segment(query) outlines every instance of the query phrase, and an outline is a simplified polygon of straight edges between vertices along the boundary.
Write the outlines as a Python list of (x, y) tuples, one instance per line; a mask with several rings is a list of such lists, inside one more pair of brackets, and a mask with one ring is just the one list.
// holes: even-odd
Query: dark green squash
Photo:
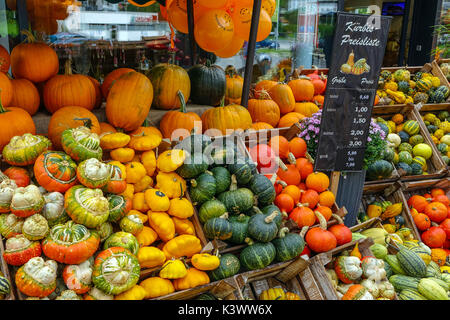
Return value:
[(210, 137), (206, 135), (200, 134), (191, 134), (191, 135), (187, 137), (180, 142), (175, 146), (175, 149), (182, 149), (191, 154), (198, 153), (203, 153), (203, 152), (212, 142)]
[(232, 215), (236, 215), (242, 213), (244, 213), (249, 210), (253, 206), (254, 202), (254, 194), (250, 189), (246, 188), (237, 188), (236, 177), (233, 174), (232, 179), (229, 191), (226, 191), (218, 195), (218, 200), (222, 201), (228, 210), (226, 211)]
[(249, 236), (256, 240), (260, 242), (269, 242), (273, 240), (277, 236), (278, 230), (278, 226), (274, 220), (276, 216), (281, 214), (278, 212), (274, 212), (267, 216), (264, 214), (259, 214), (253, 215), (250, 219), (248, 223), (248, 229), (247, 231)]
[(208, 239), (217, 239), (224, 240), (229, 239), (232, 235), (232, 226), (228, 219), (228, 214), (226, 213), (220, 217), (214, 218), (207, 220), (203, 227), (205, 235)]
[(250, 270), (262, 269), (270, 265), (275, 258), (276, 254), (276, 250), (274, 246), (271, 242), (264, 243), (258, 242), (253, 242), (252, 240), (248, 240), (248, 246), (241, 251), (239, 259), (241, 264), (245, 269)]
[(282, 228), (279, 233), (279, 236), (272, 241), (272, 242), (276, 249), (276, 254), (275, 261), (282, 262), (290, 260), (298, 256), (303, 251), (305, 246), (305, 242), (302, 236), (296, 233), (289, 233), (289, 228)]
[(378, 160), (369, 165), (366, 175), (366, 179), (370, 181), (384, 179), (390, 177), (394, 169), (393, 165), (389, 162), (385, 160)]
[(194, 178), (203, 173), (208, 169), (208, 160), (206, 156), (202, 153), (197, 153), (193, 154), (188, 154), (182, 166), (179, 167), (175, 172), (185, 179), (189, 179)]
[(235, 275), (239, 272), (240, 268), (240, 260), (234, 255), (230, 253), (219, 256), (220, 262), (219, 267), (214, 270), (208, 272), (211, 281), (216, 281), (224, 279)]
[(214, 199), (206, 201), (202, 204), (199, 210), (199, 220), (203, 223), (204, 223), (210, 219), (219, 217), (226, 213), (226, 207), (221, 201)]
[(396, 134), (400, 137), (402, 143), (407, 142), (409, 142), (410, 136), (409, 134), (404, 131), (400, 131)]
[(412, 174), (412, 170), (411, 166), (403, 162), (400, 162), (396, 165), (397, 169), (397, 170), (401, 177), (402, 176), (408, 176)]
[(213, 175), (216, 180), (216, 194), (219, 194), (228, 190), (231, 184), (231, 175), (229, 171), (226, 168), (222, 167), (216, 167), (211, 169), (211, 171)]
[(262, 213), (261, 209), (256, 206), (252, 206), (252, 208), (251, 208), (244, 213), (248, 216), (252, 216), (259, 213)]
[(423, 170), (421, 165), (417, 163), (413, 163), (410, 165), (411, 169), (411, 174), (414, 175), (421, 175), (423, 174)]
[(229, 220), (231, 224), (232, 228), (232, 236), (226, 241), (235, 244), (240, 244), (244, 243), (248, 233), (247, 231), (248, 229), (248, 223), (250, 219), (250, 217), (244, 214), (239, 214), (241, 215), (229, 217)]
[(208, 59), (206, 65), (197, 64), (190, 68), (188, 72), (191, 82), (191, 99), (193, 103), (201, 105), (214, 106), (218, 106), (223, 98), (224, 98), (226, 89), (226, 81), (225, 72), (219, 65), (211, 65)]
[(216, 181), (211, 172), (205, 172), (199, 176), (195, 179), (191, 180), (190, 195), (192, 201), (194, 205), (201, 204), (213, 198), (216, 192)]
[(209, 162), (212, 166), (224, 166), (228, 163), (230, 163), (234, 161), (235, 157), (235, 153), (233, 149), (229, 148), (221, 147), (222, 148), (213, 149), (211, 152)]
[(235, 175), (238, 183), (241, 186), (247, 185), (250, 181), (254, 174), (255, 174), (256, 166), (252, 160), (241, 158), (237, 158), (236, 163), (230, 164), (228, 165), (228, 169), (232, 175)]
[(249, 183), (250, 190), (254, 193), (257, 200), (258, 206), (264, 206), (272, 204), (276, 196), (276, 192), (274, 187), (271, 181), (266, 176), (261, 174), (258, 174), (253, 176)]
[(196, 300), (218, 300), (214, 295), (208, 292), (201, 294), (194, 299)]
[(277, 225), (278, 229), (279, 228), (283, 220), (283, 215), (279, 209), (276, 205), (270, 204), (272, 205), (265, 206), (261, 211), (264, 215), (268, 216), (272, 214), (274, 212), (279, 212), (280, 214), (276, 216), (274, 220)]

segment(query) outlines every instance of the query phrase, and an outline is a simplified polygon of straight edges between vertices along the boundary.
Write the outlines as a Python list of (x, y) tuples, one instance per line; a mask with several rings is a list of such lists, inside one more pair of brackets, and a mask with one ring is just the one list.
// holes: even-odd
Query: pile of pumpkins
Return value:
[[(14, 277), (16, 288), (31, 299), (51, 299), (90, 300), (95, 299), (110, 300), (114, 299), (137, 300), (152, 298), (208, 283), (210, 279), (207, 272), (217, 268), (220, 262), (217, 256), (201, 252), (202, 244), (190, 219), (194, 213), (193, 205), (184, 197), (186, 182), (174, 172), (178, 157), (171, 157), (172, 150), (167, 150), (156, 156), (156, 151), (162, 140), (162, 135), (157, 128), (141, 126), (129, 134), (114, 132), (115, 127), (99, 135), (90, 130), (91, 122), (89, 118), (84, 126), (66, 129), (62, 133), (59, 147), (55, 147), (47, 137), (27, 133), (21, 136), (16, 136), (2, 149), (3, 159), (9, 166), (0, 177), (0, 232), (6, 240), (3, 258), (8, 264), (17, 268)], [(139, 282), (141, 269), (152, 268), (156, 275)], [(2, 293), (9, 292), (10, 288), (1, 287)]]
[(394, 72), (387, 70), (382, 70), (379, 77), (377, 94), (378, 98), (376, 104), (381, 105), (388, 105), (413, 103), (415, 104), (420, 103), (424, 104), (431, 103), (444, 103), (450, 94), (450, 89), (439, 81), (441, 80), (430, 73), (420, 71), (412, 74), (406, 69), (399, 69)]
[(441, 155), (444, 162), (448, 165), (450, 165), (450, 114), (448, 110), (444, 110), (439, 112), (434, 113), (428, 112), (422, 115), (422, 119), (428, 130), (433, 141)]
[(428, 164), (433, 152), (432, 147), (428, 144), (424, 142), (424, 138), (420, 130), (419, 124), (416, 120), (408, 119), (402, 114), (399, 113), (394, 115), (388, 120), (379, 117), (375, 119), (377, 123), (386, 134), (388, 145), (383, 154), (384, 160), (394, 163), (397, 170), (401, 176), (420, 175), (426, 175), (429, 170)]

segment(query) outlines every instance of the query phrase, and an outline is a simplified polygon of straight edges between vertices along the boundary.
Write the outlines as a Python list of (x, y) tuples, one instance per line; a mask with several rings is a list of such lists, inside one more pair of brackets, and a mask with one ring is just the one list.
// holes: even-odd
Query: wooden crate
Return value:
[[(406, 201), (413, 195), (422, 195), (430, 192), (434, 188), (441, 188), (445, 190), (447, 196), (450, 197), (450, 177), (446, 177), (441, 179), (435, 179), (419, 181), (409, 182), (404, 183), (402, 190), (404, 197)], [(407, 206), (407, 211), (411, 217), (411, 212)]]
[(438, 60), (433, 60), (431, 64), (432, 66), (432, 72), (435, 76), (439, 77), (440, 81), (441, 81), (441, 85), (445, 85), (449, 88), (450, 88), (450, 84), (447, 79), (442, 70), (440, 67), (441, 63), (450, 63), (450, 59), (440, 59), (437, 61)]
[(431, 158), (427, 160), (428, 171), (429, 175), (416, 175), (406, 176), (402, 174), (402, 170), (397, 170), (400, 176), (400, 181), (413, 181), (443, 177), (447, 174), (447, 168), (440, 155), (427, 130), (420, 126), (421, 121), (423, 123), (422, 119), (417, 114), (414, 110), (414, 105), (401, 105), (399, 106), (391, 106), (383, 108), (374, 109), (372, 116), (375, 117), (380, 117), (386, 119), (390, 119), (395, 114), (399, 113), (403, 115), (405, 120), (414, 120), (418, 122), (420, 129), (419, 133), (423, 136), (425, 143), (429, 144), (433, 152)]
[(412, 232), (414, 239), (420, 240), (420, 234), (411, 216), (408, 211), (407, 201), (405, 198), (401, 189), (401, 183), (395, 183), (393, 184), (382, 184), (370, 186), (365, 186), (363, 190), (363, 197), (360, 206), (360, 210), (366, 212), (369, 204), (369, 199), (371, 196), (375, 196), (384, 200), (389, 201), (393, 203), (402, 203), (402, 211), (401, 215), (405, 221), (405, 227), (410, 228)]
[(288, 276), (283, 275), (287, 268), (285, 263), (279, 263), (260, 270), (251, 271), (240, 274), (241, 278), (241, 282), (239, 282), (239, 289), (235, 291), (234, 295), (240, 300), (258, 300), (258, 298), (263, 291), (272, 288), (281, 288), (286, 292), (293, 292), (300, 296), (302, 300), (324, 300), (324, 297), (320, 290), (318, 285), (312, 274), (308, 263), (305, 259), (306, 264), (302, 267), (295, 271), (288, 271)]
[(310, 269), (326, 301), (327, 300), (340, 300), (338, 297), (337, 292), (334, 288), (327, 274), (326, 269), (328, 264), (332, 263), (333, 257), (337, 256), (342, 252), (346, 250), (351, 250), (357, 242), (359, 250), (363, 256), (373, 256), (373, 255), (369, 247), (373, 244), (373, 240), (371, 238), (367, 238), (351, 242), (327, 252), (319, 254), (310, 259)]

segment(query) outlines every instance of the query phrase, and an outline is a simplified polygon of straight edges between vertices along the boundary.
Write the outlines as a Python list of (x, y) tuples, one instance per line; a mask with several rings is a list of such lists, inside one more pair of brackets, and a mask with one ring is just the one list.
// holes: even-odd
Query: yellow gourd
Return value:
[(271, 288), (266, 290), (265, 290), (260, 294), (259, 299), (260, 300), (286, 300), (286, 296), (285, 291), (281, 288)]
[(358, 243), (356, 243), (354, 248), (353, 249), (350, 253), (350, 256), (359, 257), (357, 258), (362, 259), (362, 255), (359, 250), (358, 245)]
[(385, 92), (387, 95), (387, 90), (396, 91), (398, 90), (398, 85), (397, 83), (393, 81), (390, 81), (385, 84), (384, 89), (386, 90)]
[(156, 232), (151, 228), (146, 226), (144, 226), (141, 232), (136, 235), (136, 237), (141, 248), (142, 247), (148, 246), (155, 242), (158, 238), (158, 236)]
[(144, 299), (146, 295), (146, 291), (143, 287), (139, 285), (135, 285), (130, 289), (124, 292), (119, 294), (114, 297), (114, 300), (142, 300)]
[(166, 242), (174, 238), (175, 234), (175, 226), (173, 221), (167, 213), (163, 212), (156, 212), (148, 211), (148, 221), (150, 226), (158, 235), (160, 239)]
[(377, 205), (372, 204), (368, 206), (367, 210), (367, 214), (369, 218), (379, 217), (382, 213), (382, 209), (381, 207)]
[(132, 209), (135, 210), (142, 212), (146, 212), (150, 209), (149, 208), (145, 200), (145, 197), (143, 192), (138, 192), (133, 195), (132, 205)]
[(143, 177), (147, 175), (147, 173), (145, 168), (142, 163), (136, 162), (129, 162), (131, 163), (127, 163), (125, 167), (126, 167), (127, 178), (126, 179), (127, 183), (131, 183), (134, 184), (140, 181)]
[(196, 236), (195, 235), (195, 228), (192, 222), (188, 219), (180, 219), (176, 217), (172, 217), (175, 227), (175, 231), (178, 235), (187, 234)]
[(353, 49), (349, 55), (347, 62), (347, 64), (351, 66), (352, 68), (354, 65), (354, 56)]
[(401, 104), (405, 103), (406, 97), (404, 93), (400, 91), (397, 91), (395, 92), (389, 89), (386, 89), (386, 93), (394, 99), (397, 103)]
[(100, 141), (100, 145), (103, 150), (110, 150), (119, 148), (124, 147), (128, 144), (131, 138), (130, 136), (124, 133), (118, 132), (114, 133), (108, 133), (101, 136)]
[(155, 211), (164, 212), (168, 210), (170, 205), (170, 201), (168, 197), (161, 190), (157, 189), (147, 189), (144, 194), (145, 196), (145, 200), (147, 205), (151, 211)]
[(153, 183), (153, 179), (150, 176), (146, 175), (138, 182), (134, 184), (135, 192), (142, 192), (152, 187)]
[(184, 256), (188, 257), (192, 257), (194, 254), (198, 253), (202, 250), (202, 246), (200, 240), (196, 236), (190, 235), (180, 235), (166, 242), (162, 249), (165, 254), (167, 259), (178, 258)]
[(194, 254), (191, 259), (191, 262), (194, 267), (200, 270), (205, 271), (209, 271), (214, 270), (218, 268), (220, 264), (220, 260), (216, 255), (212, 255), (207, 253), (201, 253), (199, 254)]
[(176, 259), (172, 259), (165, 262), (162, 267), (159, 273), (160, 278), (171, 279), (179, 279), (185, 277), (187, 274), (187, 270), (185, 264), (180, 260)]
[(187, 272), (186, 276), (182, 278), (173, 280), (173, 283), (175, 290), (183, 290), (207, 284), (211, 281), (210, 280), (208, 275), (206, 272), (199, 270), (195, 268), (191, 268), (187, 270)]
[(143, 132), (131, 136), (131, 140), (127, 146), (137, 151), (147, 151), (152, 150), (156, 148), (160, 145), (162, 141), (162, 137), (160, 135), (156, 134), (147, 134)]
[(171, 281), (167, 279), (165, 279), (158, 277), (151, 277), (147, 279), (146, 279), (139, 284), (141, 286), (145, 289), (146, 293), (145, 299), (149, 299), (154, 298), (166, 295), (174, 292), (176, 290), (175, 289)]
[(115, 150), (110, 151), (110, 155), (111, 159), (124, 163), (133, 161), (135, 155), (135, 151), (133, 149), (129, 148), (125, 148), (121, 147), (122, 148), (113, 149)]
[(134, 185), (132, 184), (127, 184), (125, 191), (121, 194), (119, 195), (121, 195), (128, 199), (132, 200), (134, 195)]
[(172, 150), (169, 150), (165, 151), (161, 154), (158, 156), (156, 165), (159, 170), (166, 173), (175, 171), (178, 168), (183, 164), (186, 157), (186, 152), (182, 149), (176, 149)]
[(174, 172), (169, 173), (159, 172), (156, 177), (156, 188), (160, 189), (164, 193), (171, 199), (181, 197), (186, 189), (186, 182), (184, 179)]
[(147, 246), (145, 247), (141, 247), (138, 252), (137, 255), (138, 260), (141, 267), (142, 268), (152, 268), (154, 267), (163, 265), (166, 260), (166, 258), (164, 254), (161, 250), (156, 247), (151, 246)]
[(381, 214), (380, 218), (383, 220), (385, 220), (394, 217), (398, 215), (402, 212), (402, 207), (403, 209), (402, 203), (396, 203), (387, 207), (385, 211)]
[(170, 205), (168, 210), (168, 214), (170, 214), (170, 215), (181, 219), (185, 219), (191, 217), (194, 213), (194, 209), (192, 203), (188, 200), (185, 198), (181, 197), (179, 198), (175, 198), (170, 200)]
[(154, 151), (152, 150), (144, 152), (143, 152), (141, 156), (140, 161), (143, 165), (146, 170), (148, 176), (153, 176), (155, 172), (156, 168), (156, 156)]

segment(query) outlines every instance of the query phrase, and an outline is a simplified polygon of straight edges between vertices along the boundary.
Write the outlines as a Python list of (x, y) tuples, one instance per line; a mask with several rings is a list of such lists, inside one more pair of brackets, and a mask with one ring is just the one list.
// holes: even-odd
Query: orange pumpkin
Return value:
[(306, 186), (310, 189), (312, 189), (320, 193), (324, 191), (329, 187), (330, 181), (327, 175), (323, 173), (319, 172), (314, 172), (309, 175), (306, 179)]
[(427, 230), (430, 228), (431, 224), (431, 222), (429, 218), (426, 214), (421, 213), (417, 213), (417, 214), (413, 216), (414, 223), (415, 223), (418, 230), (423, 231)]
[(95, 101), (94, 108), (98, 108), (101, 106), (102, 102), (102, 98), (101, 88), (100, 84), (98, 80), (90, 76), (87, 76), (94, 86), (95, 92), (95, 97), (96, 97)]
[(289, 141), (283, 136), (278, 136), (272, 136), (269, 141), (269, 145), (274, 152), (278, 156), (282, 159), (287, 159), (289, 155)]
[(119, 68), (112, 71), (105, 77), (101, 86), (101, 91), (104, 99), (107, 99), (110, 89), (114, 82), (124, 74), (131, 72), (135, 72), (135, 70), (134, 69), (126, 68)]
[(148, 115), (153, 99), (153, 87), (150, 80), (144, 75), (137, 72), (130, 72), (124, 74), (114, 82), (108, 95), (106, 106), (106, 115), (109, 123), (113, 125), (114, 127), (122, 129), (125, 131), (132, 131), (138, 129), (142, 124)]
[(276, 81), (268, 80), (261, 80), (255, 85), (254, 92), (254, 97), (258, 99), (263, 92), (269, 92), (271, 88), (278, 84)]
[(50, 122), (48, 128), (48, 136), (52, 143), (54, 148), (58, 150), (62, 150), (62, 146), (61, 141), (62, 134), (66, 129), (75, 128), (85, 125), (91, 128), (91, 132), (101, 134), (100, 125), (97, 118), (93, 113), (86, 109), (81, 107), (74, 107), (70, 106), (68, 107), (64, 107), (55, 112), (50, 119)]
[[(227, 130), (232, 130), (232, 131), (240, 129), (245, 130), (249, 129), (252, 125), (252, 121), (251, 116), (247, 109), (242, 106), (233, 104), (226, 106), (222, 106), (209, 109), (203, 113), (201, 117), (204, 131), (205, 132), (209, 130), (208, 135), (218, 135), (227, 134)], [(211, 129), (215, 129), (214, 131)]]
[(0, 98), (1, 102), (4, 107), (8, 107), (10, 105), (13, 98), (13, 86), (10, 79), (8, 77), (5, 73), (1, 72), (0, 73)]
[(10, 56), (8, 51), (1, 45), (0, 46), (0, 72), (8, 73), (10, 66)]
[(296, 158), (304, 157), (306, 155), (307, 149), (307, 145), (305, 140), (299, 137), (295, 137), (289, 141), (289, 150), (292, 155)]
[(281, 117), (277, 127), (279, 128), (283, 128), (290, 127), (301, 120), (305, 118), (305, 116), (299, 113), (295, 112), (289, 112)]
[[(179, 132), (174, 139), (175, 140), (179, 138), (183, 139), (190, 135), (195, 126), (195, 134), (196, 133), (201, 134), (201, 129), (199, 124), (201, 124), (201, 119), (199, 115), (194, 112), (186, 112), (186, 105), (184, 97), (181, 91), (178, 91), (178, 95), (181, 103), (180, 111), (168, 111), (163, 117), (160, 122), (160, 128), (164, 138), (172, 139), (172, 134), (178, 129), (180, 129)], [(197, 121), (197, 128), (195, 125)]]
[(100, 133), (101, 133), (111, 132), (114, 133), (118, 131), (112, 126), (109, 123), (105, 122), (101, 122), (99, 123), (100, 127)]
[(297, 186), (293, 185), (289, 185), (285, 187), (281, 193), (285, 193), (290, 195), (293, 199), (295, 204), (299, 203), (300, 199), (302, 195), (302, 190)]
[(321, 109), (324, 103), (324, 96), (322, 95), (315, 95), (313, 98), (313, 102), (318, 105), (320, 109)]
[(245, 41), (235, 36), (234, 36), (232, 40), (228, 45), (221, 49), (216, 51), (215, 54), (219, 57), (223, 58), (227, 58), (232, 57), (239, 53), (243, 46)]
[[(252, 18), (253, 5), (244, 1), (236, 1), (232, 13), (232, 18), (234, 22), (235, 28), (235, 35), (240, 38), (246, 41), (249, 39), (251, 23), (250, 22)], [(257, 37), (256, 41), (262, 41), (268, 37), (272, 29), (272, 25), (271, 16), (262, 7), (260, 14), (258, 26)]]
[(277, 104), (279, 108), (282, 115), (292, 112), (295, 108), (295, 99), (293, 93), (291, 89), (287, 84), (279, 83), (271, 88), (269, 91), (270, 96)]
[(267, 91), (263, 90), (260, 93), (258, 98), (253, 99), (249, 99), (248, 104), (248, 110), (254, 122), (264, 122), (269, 124), (274, 127), (277, 126), (280, 119), (280, 110), (276, 102), (271, 99)]
[(312, 163), (306, 158), (301, 157), (296, 160), (296, 166), (299, 171), (301, 175), (301, 179), (304, 180), (312, 173), (313, 173), (314, 167)]
[(57, 54), (51, 47), (46, 44), (41, 42), (37, 42), (32, 34), (26, 31), (27, 38), (25, 42), (15, 46), (11, 52), (11, 69), (15, 78), (25, 78), (35, 83), (46, 81), (57, 74), (59, 69), (59, 62)]
[(297, 207), (292, 210), (288, 218), (294, 221), (295, 221), (300, 228), (307, 226), (309, 227), (315, 224), (316, 218), (313, 211), (307, 205), (299, 204)]
[(235, 67), (230, 67), (225, 70), (226, 76), (226, 82), (225, 103), (230, 104), (232, 103), (237, 104), (241, 104), (241, 99), (243, 84), (243, 78), (237, 74)]
[(83, 107), (89, 110), (93, 110), (96, 100), (95, 86), (87, 76), (78, 74), (72, 74), (71, 60), (67, 60), (65, 66), (65, 75), (57, 75), (53, 77), (44, 85), (43, 98), (46, 109), (52, 114), (62, 107), (71, 106), (76, 106)]
[(30, 115), (34, 115), (37, 111), (39, 107), (40, 103), (40, 96), (38, 91), (34, 84), (30, 81), (26, 79), (12, 79), (11, 82), (13, 89), (13, 95), (12, 100), (9, 106), (14, 107), (21, 108), (27, 111)]
[(269, 124), (264, 122), (263, 122), (256, 122), (252, 124), (249, 130), (257, 131), (262, 130), (274, 129), (272, 128), (274, 127)]
[[(166, 7), (168, 7), (167, 12), (167, 19), (173, 26), (176, 30), (187, 35), (188, 31), (187, 6), (186, 0), (174, 0), (166, 3)], [(195, 5), (194, 14), (194, 20), (196, 23), (203, 14), (208, 9), (202, 6), (197, 5), (193, 4)]]
[(327, 225), (326, 221), (322, 215), (317, 211), (314, 212), (320, 223), (320, 227), (315, 227), (309, 230), (306, 235), (305, 239), (308, 246), (313, 251), (318, 253), (322, 252), (326, 252), (336, 248), (337, 244), (337, 240), (333, 233), (327, 230)]
[(306, 117), (310, 117), (315, 113), (319, 111), (319, 107), (314, 103), (310, 102), (297, 102), (296, 104), (295, 102), (295, 107), (294, 111), (302, 114)]
[(299, 102), (302, 101), (312, 101), (312, 100), (314, 96), (314, 90), (315, 90), (314, 86), (309, 77), (305, 76), (300, 76), (296, 79), (290, 80), (287, 85), (291, 88), (295, 98), (295, 101)]
[(325, 191), (319, 194), (319, 204), (322, 206), (331, 207), (335, 202), (335, 195), (330, 191)]
[(287, 170), (283, 170), (283, 168), (279, 168), (277, 173), (278, 177), (289, 185), (297, 185), (301, 182), (301, 177), (299, 172), (295, 165), (291, 164), (287, 164), (289, 165), (286, 165)]
[(301, 200), (300, 198), (301, 203), (309, 206), (309, 208), (314, 209), (319, 201), (319, 195), (317, 191), (310, 189), (307, 190), (303, 192), (302, 191)]
[(26, 133), (36, 134), (36, 128), (32, 118), (25, 110), (18, 108), (4, 108), (2, 104), (0, 100), (0, 153), (5, 146), (9, 143), (12, 137), (16, 136), (20, 136)]

